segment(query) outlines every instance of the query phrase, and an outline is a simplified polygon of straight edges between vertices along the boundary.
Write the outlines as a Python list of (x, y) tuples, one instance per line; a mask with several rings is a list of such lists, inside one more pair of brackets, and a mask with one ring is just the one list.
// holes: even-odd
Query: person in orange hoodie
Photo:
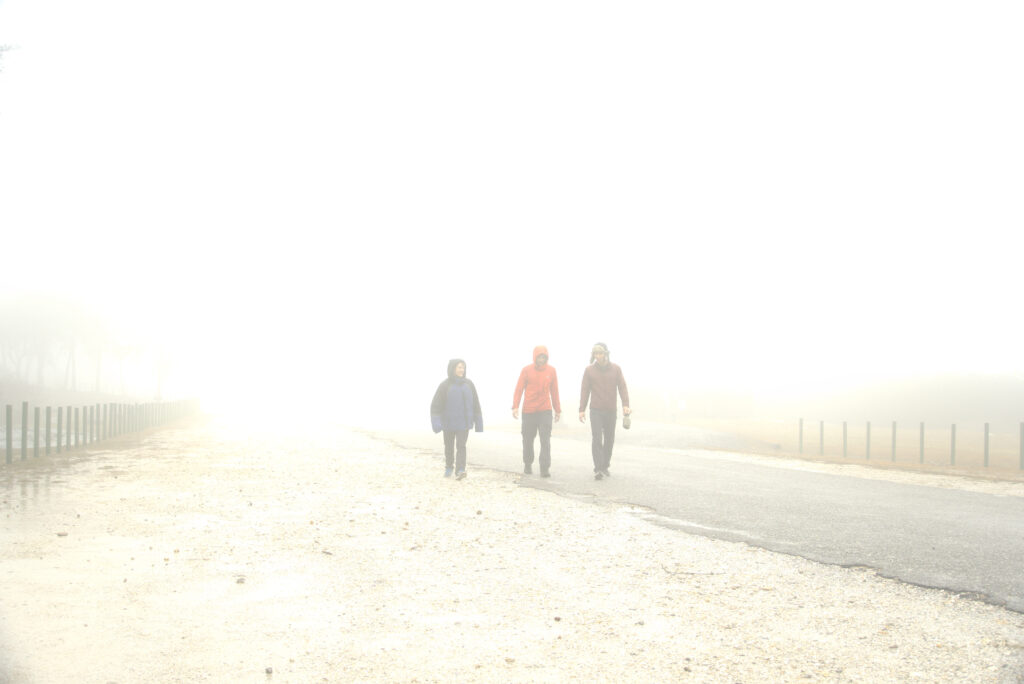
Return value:
[(553, 422), (559, 421), (561, 412), (556, 369), (548, 364), (548, 349), (544, 346), (537, 346), (533, 352), (533, 363), (523, 368), (519, 377), (514, 394), (512, 412), (515, 419), (519, 419), (519, 407), (522, 400), (522, 428), (524, 473), (531, 474), (534, 457), (534, 440), (539, 432), (540, 438), (540, 448), (539, 463), (542, 477), (550, 477), (550, 439)]

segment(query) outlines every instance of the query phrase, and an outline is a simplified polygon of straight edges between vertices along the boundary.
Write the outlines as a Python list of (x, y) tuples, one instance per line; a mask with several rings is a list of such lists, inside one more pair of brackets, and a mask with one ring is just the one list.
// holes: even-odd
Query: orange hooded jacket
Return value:
[(534, 363), (523, 368), (518, 380), (513, 399), (513, 410), (518, 409), (521, 400), (523, 400), (523, 414), (550, 410), (554, 408), (556, 415), (561, 413), (556, 370), (548, 363), (539, 371), (536, 364), (537, 357), (541, 354), (548, 355), (547, 347), (538, 345), (533, 352)]

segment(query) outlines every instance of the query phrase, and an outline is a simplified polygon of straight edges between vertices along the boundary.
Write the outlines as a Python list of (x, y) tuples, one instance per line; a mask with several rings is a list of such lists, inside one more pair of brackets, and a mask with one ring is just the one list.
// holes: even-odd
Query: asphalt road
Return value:
[[(757, 459), (735, 458), (700, 449), (658, 447), (654, 443), (672, 439), (619, 435), (612, 462), (610, 479), (594, 481), (589, 451), (589, 435), (578, 429), (553, 440), (552, 477), (524, 476), (520, 484), (601, 502), (628, 503), (649, 509), (651, 520), (695, 534), (743, 543), (828, 564), (870, 567), (883, 576), (914, 584), (975, 595), (980, 599), (1024, 613), (1024, 498), (795, 469)], [(521, 472), (521, 452), (514, 431), (470, 436), (469, 466)], [(419, 445), (441, 442), (438, 436)]]

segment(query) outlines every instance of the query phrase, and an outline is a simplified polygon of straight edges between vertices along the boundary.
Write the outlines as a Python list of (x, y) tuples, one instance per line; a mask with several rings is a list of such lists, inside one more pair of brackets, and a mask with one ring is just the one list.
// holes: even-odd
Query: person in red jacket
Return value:
[(548, 364), (548, 349), (544, 346), (537, 346), (533, 353), (534, 362), (522, 369), (514, 393), (512, 410), (514, 418), (518, 419), (520, 402), (522, 401), (522, 429), (524, 473), (531, 474), (534, 458), (534, 440), (539, 432), (540, 438), (540, 451), (539, 460), (542, 477), (550, 477), (550, 439), (553, 422), (559, 421), (561, 412), (556, 369)]
[(585, 412), (589, 400), (590, 406), (592, 441), (592, 455), (596, 481), (610, 476), (609, 467), (614, 442), (617, 406), (616, 393), (621, 400), (624, 416), (631, 415), (628, 392), (621, 368), (610, 361), (610, 355), (607, 345), (598, 342), (592, 349), (591, 364), (585, 369), (582, 382), (579, 412), (579, 419), (581, 423), (585, 422)]

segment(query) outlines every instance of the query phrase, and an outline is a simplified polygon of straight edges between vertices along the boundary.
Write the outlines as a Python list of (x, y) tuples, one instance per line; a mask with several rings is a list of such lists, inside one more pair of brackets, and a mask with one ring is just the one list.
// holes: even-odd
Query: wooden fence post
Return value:
[(871, 438), (871, 422), (867, 420), (866, 437), (866, 460), (870, 460)]
[(27, 456), (28, 424), (28, 402), (22, 402), (21, 421), (21, 460), (26, 460)]
[(33, 458), (39, 458), (39, 439), (40, 417), (40, 407), (36, 406), (34, 409), (34, 419), (33, 442)]
[(897, 422), (893, 420), (892, 425), (892, 440), (891, 459), (892, 463), (896, 461), (896, 453), (897, 431)]
[(950, 464), (955, 466), (956, 440), (956, 425), (952, 423), (951, 432), (951, 457)]
[(921, 421), (920, 426), (919, 455), (919, 463), (923, 464), (924, 460), (924, 447), (925, 427), (925, 423)]
[(989, 466), (989, 441), (990, 427), (989, 423), (985, 423), (984, 428), (984, 466), (987, 467)]
[(51, 454), (51, 430), (52, 408), (51, 406), (46, 406), (46, 420), (45, 443), (45, 452), (47, 456)]

